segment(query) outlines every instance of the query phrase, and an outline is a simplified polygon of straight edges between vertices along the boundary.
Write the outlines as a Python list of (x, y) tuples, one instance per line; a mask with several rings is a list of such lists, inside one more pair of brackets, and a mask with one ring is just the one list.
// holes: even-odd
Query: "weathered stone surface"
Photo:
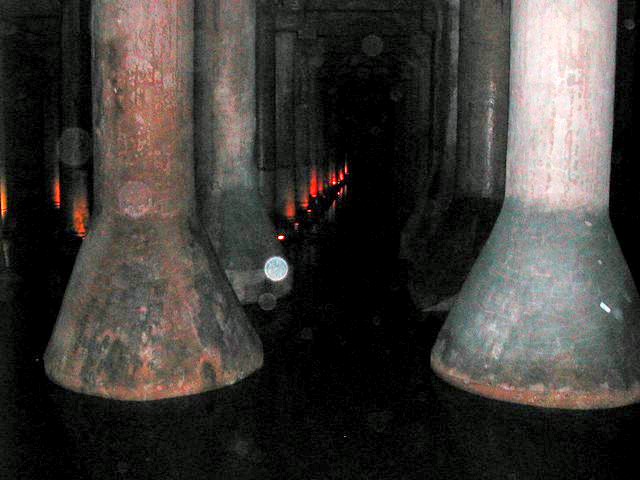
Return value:
[(192, 111), (193, 0), (159, 0), (151, 3), (134, 0), (97, 0), (93, 6), (93, 51), (95, 77), (94, 124), (96, 139), (96, 218), (80, 251), (45, 358), (46, 373), (54, 382), (77, 392), (124, 400), (149, 400), (193, 394), (232, 384), (262, 366), (261, 342), (246, 318), (223, 273), (209, 241), (195, 216)]
[(203, 1), (196, 1), (196, 11), (198, 16), (196, 44), (196, 92), (197, 104), (196, 139), (198, 146), (196, 151), (199, 210), (205, 227), (236, 294), (242, 303), (255, 303), (262, 293), (271, 292), (281, 296), (291, 289), (291, 278), (277, 285), (270, 282), (263, 271), (265, 263), (272, 256), (283, 256), (282, 248), (276, 239), (275, 232), (259, 194), (257, 166), (255, 162), (256, 108), (256, 8), (254, 0), (222, 0), (215, 4)]
[(511, 91), (510, 122), (505, 206), (485, 247), (464, 286), (432, 352), (431, 365), (443, 379), (466, 390), (497, 399), (540, 406), (578, 409), (615, 407), (640, 400), (640, 298), (609, 221), (608, 208), (615, 51), (616, 1), (584, 0), (531, 2), (512, 0)]

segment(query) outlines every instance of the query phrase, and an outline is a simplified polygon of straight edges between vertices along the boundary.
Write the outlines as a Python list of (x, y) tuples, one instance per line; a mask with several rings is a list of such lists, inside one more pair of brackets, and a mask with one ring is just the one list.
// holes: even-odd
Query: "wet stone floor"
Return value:
[(289, 479), (610, 479), (637, 478), (634, 458), (640, 423), (638, 407), (596, 412), (569, 412), (542, 410), (490, 401), (461, 392), (438, 380), (429, 368), (429, 353), (444, 316), (423, 316), (413, 309), (405, 288), (405, 269), (395, 261), (391, 247), (397, 226), (382, 224), (379, 204), (360, 210), (347, 204), (330, 213), (335, 221), (305, 225), (302, 233), (291, 236), (286, 246), (295, 268), (295, 292), (270, 312), (254, 306), (247, 309), (265, 345), (265, 368), (236, 386), (198, 396), (152, 403), (123, 403), (76, 395), (51, 384), (44, 375), (42, 358), (80, 240), (55, 232), (53, 214), (36, 209), (24, 215), (35, 220), (3, 240), (4, 266), (0, 275), (0, 479), (17, 479)]

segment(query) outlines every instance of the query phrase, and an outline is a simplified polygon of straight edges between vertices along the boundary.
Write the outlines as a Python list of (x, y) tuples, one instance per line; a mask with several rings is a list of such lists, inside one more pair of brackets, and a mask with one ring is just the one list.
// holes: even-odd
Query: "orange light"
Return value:
[(309, 191), (312, 198), (316, 198), (318, 194), (318, 184), (317, 171), (315, 167), (313, 167), (311, 171), (311, 178)]
[(288, 200), (285, 209), (286, 213), (286, 217), (290, 220), (294, 220), (296, 213), (296, 206), (295, 199), (291, 198), (293, 199)]
[(340, 171), (339, 176), (339, 178), (340, 182), (344, 181), (345, 177), (345, 175), (343, 171)]
[(4, 221), (6, 217), (8, 212), (7, 191), (7, 187), (5, 178), (0, 178), (0, 212), (2, 220)]
[(59, 178), (55, 178), (53, 188), (53, 200), (54, 208), (59, 209), (61, 205), (61, 191), (60, 180)]
[(79, 237), (84, 238), (87, 234), (87, 228), (89, 217), (89, 210), (88, 199), (84, 194), (74, 199), (73, 206), (73, 225), (75, 234)]

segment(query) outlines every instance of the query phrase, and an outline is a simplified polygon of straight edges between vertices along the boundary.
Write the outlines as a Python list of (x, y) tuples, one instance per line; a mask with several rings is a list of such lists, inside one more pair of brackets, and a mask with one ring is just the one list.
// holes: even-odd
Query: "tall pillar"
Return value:
[(505, 203), (495, 227), (444, 326), (432, 351), (431, 366), (443, 379), (463, 389), (496, 399), (539, 406), (583, 409), (613, 407), (640, 400), (640, 299), (610, 223), (608, 212), (614, 84), (616, 0), (512, 0), (510, 125), (508, 147)]
[(59, 96), (59, 83), (56, 78), (50, 78), (50, 83), (49, 90), (43, 101), (44, 103), (43, 107), (44, 115), (43, 123), (44, 135), (45, 183), (46, 201), (56, 209), (60, 209), (61, 205), (61, 186), (59, 150), (58, 138), (60, 133)]
[(90, 157), (91, 139), (88, 129), (89, 113), (85, 110), (90, 102), (88, 84), (89, 69), (85, 42), (87, 25), (83, 27), (83, 20), (86, 16), (87, 3), (81, 0), (63, 0), (62, 5), (61, 44), (61, 71), (62, 75), (61, 96), (62, 127), (59, 142), (59, 156), (61, 164), (61, 207), (65, 224), (65, 230), (76, 235), (81, 235), (75, 229), (76, 224), (74, 206), (76, 202), (75, 198), (79, 189), (72, 182), (80, 176), (74, 170), (85, 168)]
[(4, 25), (0, 22), (0, 115), (0, 233), (4, 234), (5, 229), (7, 228), (9, 208), (7, 169), (6, 148), (5, 119), (5, 97), (6, 81), (4, 71), (4, 56), (5, 54), (3, 46), (4, 40)]
[(235, 383), (262, 365), (262, 346), (225, 278), (211, 245), (195, 216), (192, 109), (193, 33), (193, 0), (157, 0), (149, 3), (136, 0), (97, 0), (93, 2), (94, 116), (96, 165), (95, 170), (96, 212), (90, 233), (81, 248), (45, 358), (46, 373), (54, 382), (77, 392), (124, 400), (149, 400), (193, 394)]
[(425, 250), (423, 240), (434, 232), (450, 202), (454, 191), (457, 138), (457, 118), (460, 0), (445, 0), (433, 3), (434, 10), (433, 14), (437, 24), (431, 43), (434, 78), (430, 81), (431, 99), (431, 114), (432, 132), (430, 136), (430, 167), (422, 176), (414, 208), (402, 232), (399, 256), (414, 264), (420, 252)]
[(509, 82), (509, 28), (510, 0), (480, 0), (472, 2), (462, 2), (460, 13), (460, 36), (458, 90), (458, 136), (456, 186), (455, 196), (468, 201), (485, 200), (499, 203), (503, 200), (506, 163)]
[(460, 12), (459, 70), (458, 79), (458, 138), (455, 189), (447, 207), (438, 217), (432, 220), (430, 238), (423, 240), (421, 252), (414, 256), (416, 260), (412, 269), (410, 291), (415, 304), (427, 311), (441, 301), (454, 295), (458, 292), (467, 276), (479, 251), (486, 241), (498, 215), (503, 198), (506, 161), (509, 84), (509, 28), (510, 8), (508, 0), (479, 0), (471, 2), (462, 2)]
[(312, 198), (314, 198), (321, 194), (323, 189), (323, 174), (321, 154), (321, 138), (323, 126), (321, 120), (321, 111), (322, 105), (321, 100), (319, 80), (318, 79), (319, 71), (324, 61), (321, 47), (316, 47), (310, 54), (308, 60), (309, 74), (308, 78), (309, 82), (308, 86), (309, 106), (308, 113), (309, 157), (310, 175), (309, 192)]
[(310, 158), (309, 153), (309, 120), (310, 116), (309, 91), (309, 75), (308, 54), (306, 46), (302, 40), (298, 40), (295, 56), (295, 95), (294, 99), (295, 107), (295, 152), (296, 204), (297, 210), (305, 210), (308, 206), (310, 192), (309, 183), (311, 171), (309, 162)]
[(295, 126), (294, 91), (295, 71), (294, 60), (295, 46), (297, 35), (294, 31), (277, 31), (276, 36), (276, 184), (276, 214), (285, 219), (292, 220), (295, 216), (295, 136), (294, 132)]
[(271, 0), (258, 0), (257, 13), (256, 71), (257, 117), (257, 144), (256, 149), (260, 180), (259, 185), (261, 194), (269, 212), (273, 212), (275, 197), (276, 125), (275, 103), (276, 91), (275, 12)]
[(216, 3), (204, 0), (196, 0), (197, 23), (196, 27), (196, 96), (197, 100), (196, 129), (196, 155), (198, 178), (198, 195), (200, 216), (214, 246), (221, 263), (241, 303), (255, 303), (264, 292), (282, 296), (291, 290), (291, 278), (272, 280), (267, 277), (266, 263), (275, 258), (285, 266), (281, 247), (258, 191), (258, 174), (255, 162), (256, 106), (255, 86), (256, 0), (220, 0)]

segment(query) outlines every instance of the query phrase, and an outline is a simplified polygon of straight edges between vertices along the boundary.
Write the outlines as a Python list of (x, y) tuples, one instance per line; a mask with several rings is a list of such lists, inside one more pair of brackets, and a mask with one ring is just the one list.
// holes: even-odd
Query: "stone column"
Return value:
[(640, 398), (640, 299), (611, 226), (608, 213), (613, 105), (616, 19), (616, 0), (512, 0), (510, 125), (508, 147), (505, 203), (495, 227), (444, 326), (432, 351), (431, 366), (443, 379), (463, 389), (496, 399), (539, 406), (583, 409), (612, 407), (635, 402)]
[(295, 142), (294, 75), (295, 69), (294, 62), (295, 46), (297, 34), (292, 31), (279, 31), (276, 35), (276, 167), (276, 202), (275, 209), (277, 215), (285, 219), (292, 220), (295, 216)]
[(276, 89), (275, 15), (272, 0), (258, 0), (256, 56), (257, 60), (256, 70), (257, 118), (257, 162), (259, 170), (259, 187), (265, 204), (270, 214), (273, 210), (275, 199), (276, 124), (275, 103)]
[(90, 157), (91, 139), (89, 132), (89, 113), (85, 110), (90, 103), (88, 56), (84, 40), (87, 36), (88, 25), (83, 25), (83, 19), (86, 20), (86, 2), (79, 0), (63, 0), (62, 5), (61, 36), (61, 71), (62, 75), (61, 96), (62, 127), (59, 142), (59, 156), (61, 164), (61, 207), (65, 224), (65, 230), (75, 235), (81, 235), (75, 229), (75, 219), (74, 204), (78, 188), (72, 184), (74, 178), (80, 178), (73, 170), (85, 168)]
[(294, 113), (295, 117), (295, 150), (296, 204), (297, 210), (306, 210), (309, 202), (310, 189), (309, 186), (311, 174), (309, 148), (310, 150), (309, 125), (310, 116), (309, 107), (309, 75), (308, 54), (304, 41), (298, 41), (295, 56), (295, 109)]
[(458, 83), (458, 137), (456, 187), (455, 196), (468, 202), (486, 200), (500, 203), (503, 197), (506, 159), (509, 81), (509, 28), (510, 0), (479, 0), (472, 2), (462, 2), (460, 14), (460, 49)]
[(509, 18), (510, 8), (508, 0), (479, 0), (471, 2), (462, 2), (460, 13), (460, 35), (458, 89), (458, 138), (455, 189), (447, 209), (433, 220), (429, 237), (422, 240), (421, 252), (417, 253), (412, 275), (410, 290), (415, 303), (423, 310), (429, 310), (435, 304), (457, 293), (468, 274), (479, 251), (486, 241), (498, 215), (503, 198), (506, 163), (509, 69)]
[(258, 191), (258, 174), (255, 161), (256, 107), (255, 85), (256, 5), (255, 0), (220, 0), (216, 3), (205, 0), (196, 0), (197, 23), (196, 28), (196, 155), (198, 178), (198, 195), (200, 216), (235, 292), (242, 303), (255, 303), (263, 293), (270, 293), (280, 297), (291, 289), (291, 279), (271, 281), (265, 272), (266, 262), (276, 257), (285, 266), (281, 248)]
[(6, 82), (4, 70), (4, 58), (5, 54), (3, 46), (4, 40), (4, 25), (0, 22), (0, 233), (3, 233), (7, 227), (7, 219), (9, 211), (9, 203), (7, 169), (5, 122), (5, 96)]
[(322, 107), (318, 74), (323, 62), (323, 56), (321, 47), (317, 47), (311, 52), (308, 60), (309, 64), (309, 82), (308, 86), (309, 104), (308, 132), (309, 138), (309, 158), (310, 174), (309, 193), (313, 199), (323, 192), (323, 174), (321, 152), (321, 138), (323, 126), (321, 120), (321, 109)]
[(453, 196), (455, 177), (457, 134), (457, 118), (459, 39), (460, 0), (443, 0), (433, 3), (433, 15), (436, 24), (431, 41), (433, 72), (430, 88), (432, 101), (430, 107), (432, 128), (430, 136), (430, 167), (421, 180), (415, 206), (402, 232), (399, 256), (412, 263), (420, 264), (420, 253), (425, 251), (424, 238), (436, 230)]
[(198, 393), (234, 383), (262, 366), (262, 346), (225, 278), (208, 238), (195, 216), (192, 112), (193, 48), (193, 0), (96, 0), (93, 4), (93, 25), (95, 164), (96, 213), (91, 230), (80, 251), (45, 358), (46, 373), (54, 382), (77, 392), (125, 400), (150, 400)]
[(43, 119), (44, 141), (44, 156), (45, 164), (44, 168), (45, 178), (45, 189), (47, 202), (56, 209), (60, 209), (61, 205), (61, 187), (59, 149), (58, 139), (60, 132), (59, 83), (57, 78), (50, 78), (50, 83), (49, 90), (43, 101), (44, 119)]

